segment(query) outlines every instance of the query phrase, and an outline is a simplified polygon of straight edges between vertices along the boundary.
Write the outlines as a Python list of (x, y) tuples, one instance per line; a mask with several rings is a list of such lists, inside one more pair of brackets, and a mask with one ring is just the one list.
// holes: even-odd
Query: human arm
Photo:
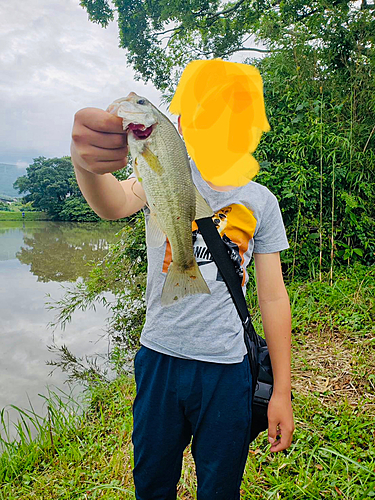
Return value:
[[(270, 442), (272, 441), (271, 452), (277, 452), (285, 449), (290, 446), (294, 429), (293, 415), (291, 401), (291, 320), (289, 298), (284, 283), (281, 268), (279, 252), (274, 253), (254, 253), (254, 257), (259, 305), (261, 311), (263, 326), (270, 355), (273, 372), (274, 382), (273, 392), (268, 409), (268, 434)], [(274, 441), (277, 435), (281, 435), (280, 440)]]
[(129, 216), (142, 208), (145, 204), (146, 200), (144, 191), (140, 183), (134, 178), (119, 182), (111, 173), (122, 168), (126, 165), (128, 152), (127, 137), (122, 127), (122, 119), (97, 108), (86, 108), (77, 112), (75, 116), (72, 133), (71, 156), (78, 184), (83, 195), (90, 206), (101, 218), (113, 220)]

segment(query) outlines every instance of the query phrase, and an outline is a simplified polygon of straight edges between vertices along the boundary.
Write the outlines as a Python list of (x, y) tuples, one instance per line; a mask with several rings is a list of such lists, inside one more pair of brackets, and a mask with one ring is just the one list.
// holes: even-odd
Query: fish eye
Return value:
[(137, 101), (137, 104), (144, 105), (146, 104), (146, 101), (143, 99), (141, 99)]

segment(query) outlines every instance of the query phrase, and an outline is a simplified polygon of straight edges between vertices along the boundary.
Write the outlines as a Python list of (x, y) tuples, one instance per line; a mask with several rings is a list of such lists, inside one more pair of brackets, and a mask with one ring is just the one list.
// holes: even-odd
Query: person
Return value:
[[(251, 415), (251, 375), (243, 339), (242, 325), (230, 295), (208, 251), (203, 248), (204, 240), (195, 228), (194, 254), (212, 294), (190, 296), (169, 307), (160, 307), (160, 294), (168, 263), (166, 247), (148, 249), (147, 309), (146, 320), (140, 340), (141, 346), (134, 359), (137, 391), (133, 409), (134, 479), (137, 500), (176, 500), (177, 484), (181, 474), (183, 451), (192, 439), (192, 452), (196, 467), (198, 500), (239, 500), (240, 487), (249, 447)], [(291, 320), (289, 300), (282, 276), (279, 252), (288, 246), (278, 202), (268, 189), (253, 181), (242, 187), (217, 186), (203, 180), (195, 165), (191, 162), (193, 182), (214, 211), (219, 233), (229, 241), (243, 268), (242, 285), (246, 285), (246, 267), (253, 253), (255, 264), (258, 300), (274, 373), (274, 388), (268, 411), (270, 452), (278, 452), (290, 446), (294, 429), (291, 395), (290, 353), (291, 349)], [(141, 209), (145, 210), (146, 224), (149, 215), (142, 186), (135, 177), (119, 182), (111, 173), (126, 166), (128, 153), (127, 140), (120, 118), (96, 108), (86, 108), (76, 112), (72, 133), (71, 156), (79, 186), (88, 203), (101, 218), (114, 220), (132, 215)]]

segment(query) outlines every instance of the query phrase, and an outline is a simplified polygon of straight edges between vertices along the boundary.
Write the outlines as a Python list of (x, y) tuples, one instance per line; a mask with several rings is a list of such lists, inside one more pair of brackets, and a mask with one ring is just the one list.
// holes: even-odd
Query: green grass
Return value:
[[(108, 385), (91, 389), (89, 403), (83, 417), (78, 404), (72, 404), (71, 398), (51, 393), (46, 401), (50, 414), (43, 420), (32, 412), (20, 411), (20, 422), (18, 426), (18, 440), (2, 444), (5, 448), (0, 460), (0, 498), (5, 500), (16, 499), (71, 499), (86, 498), (89, 493), (91, 498), (132, 498), (131, 462), (132, 458), (130, 443), (132, 420), (131, 407), (134, 395), (134, 388), (131, 379), (121, 378)], [(32, 425), (39, 430), (39, 436), (32, 441), (29, 430)], [(1, 417), (5, 425), (5, 411)]]
[(375, 447), (372, 438), (373, 424), (366, 414), (353, 407), (344, 399), (331, 406), (323, 405), (318, 395), (302, 396), (297, 393), (294, 403), (296, 429), (293, 443), (287, 454), (270, 455), (265, 440), (261, 441), (247, 465), (247, 471), (243, 484), (243, 498), (254, 499), (258, 498), (319, 499), (331, 499), (335, 498), (358, 499), (371, 498), (375, 488)]
[[(252, 444), (242, 485), (241, 499), (288, 499), (292, 500), (333, 499), (358, 500), (375, 498), (375, 412), (374, 269), (359, 267), (343, 271), (332, 287), (325, 283), (314, 282), (304, 283), (295, 281), (288, 286), (293, 312), (293, 383), (295, 422), (296, 428), (292, 445), (286, 453), (270, 454), (265, 432)], [(20, 410), (19, 439), (5, 445), (5, 451), (0, 459), (0, 500), (21, 499), (133, 499), (131, 430), (132, 426), (131, 408), (135, 390), (133, 379), (123, 376), (108, 384), (101, 384), (89, 390), (84, 411), (68, 397), (52, 393), (46, 404), (50, 411), (44, 421), (31, 412)], [(192, 457), (188, 448), (184, 455), (184, 465), (177, 496), (181, 500), (195, 499), (196, 481)], [(28, 429), (32, 425), (39, 430), (39, 437), (32, 441)], [(255, 321), (259, 327), (259, 318), (255, 315)], [(1, 419), (6, 424), (4, 410)]]
[[(124, 499), (133, 499), (131, 434), (132, 424), (131, 406), (134, 395), (134, 381), (123, 377), (110, 384), (97, 388), (92, 394), (91, 403), (83, 418), (68, 413), (67, 407), (52, 400), (48, 402), (52, 418), (46, 420), (38, 440), (31, 442), (27, 432), (20, 431), (21, 441), (8, 446), (0, 461), (0, 499), (83, 499), (87, 498)], [(241, 498), (252, 499), (323, 499), (344, 498), (349, 500), (371, 498), (375, 489), (375, 449), (373, 437), (373, 425), (366, 412), (352, 406), (345, 400), (338, 401), (336, 405), (329, 407), (321, 404), (319, 397), (313, 394), (307, 397), (295, 393), (294, 408), (296, 416), (296, 429), (293, 443), (287, 454), (270, 455), (265, 435), (261, 436), (252, 444), (242, 486)], [(194, 499), (195, 479), (191, 455), (187, 449), (184, 459), (184, 468), (179, 489), (179, 499)]]
[(50, 220), (50, 217), (44, 212), (24, 212), (25, 216), (23, 218), (22, 216), (22, 212), (10, 211), (11, 212), (4, 211), (0, 211), (0, 221), (20, 221), (25, 220), (23, 221), (38, 220)]

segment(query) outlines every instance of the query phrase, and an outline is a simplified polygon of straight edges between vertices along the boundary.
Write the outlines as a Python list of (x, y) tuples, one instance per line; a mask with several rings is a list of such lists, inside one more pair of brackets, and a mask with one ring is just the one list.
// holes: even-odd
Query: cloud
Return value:
[(21, 160), (17, 161), (15, 165), (18, 169), (23, 170), (25, 170), (28, 165), (28, 162), (20, 161)]
[(69, 155), (70, 136), (74, 113), (83, 107), (99, 107), (104, 109), (114, 100), (132, 91), (145, 96), (159, 106), (161, 94), (150, 84), (134, 81), (134, 71), (126, 66), (125, 51), (118, 47), (117, 24), (113, 23), (106, 29), (90, 22), (85, 11), (80, 7), (78, 0), (31, 0), (27, 2), (15, 1), (0, 5), (0, 16), (2, 20), (2, 31), (0, 35), (0, 106), (3, 115), (0, 125), (0, 162), (9, 163), (31, 162), (33, 158), (41, 155), (49, 157)]
[[(59, 282), (37, 282), (37, 278), (30, 273), (28, 267), (14, 259), (0, 262), (0, 270), (3, 282), (8, 285), (0, 289), (0, 341), (2, 348), (0, 352), (1, 375), (0, 380), (0, 410), (9, 403), (21, 407), (28, 407), (27, 392), (36, 407), (40, 407), (37, 396), (46, 383), (52, 383), (62, 387), (66, 376), (60, 369), (55, 371), (52, 379), (47, 379), (52, 368), (45, 363), (49, 360), (57, 360), (58, 356), (49, 352), (46, 346), (56, 341), (57, 345), (65, 344), (78, 357), (108, 352), (108, 339), (102, 337), (108, 311), (98, 303), (95, 312), (77, 311), (65, 331), (57, 329), (55, 334), (45, 326), (54, 319), (56, 311), (46, 309), (47, 293), (57, 300), (63, 296), (64, 290)], [(15, 229), (11, 231), (17, 233), (21, 230)], [(66, 286), (71, 284), (62, 283)]]

